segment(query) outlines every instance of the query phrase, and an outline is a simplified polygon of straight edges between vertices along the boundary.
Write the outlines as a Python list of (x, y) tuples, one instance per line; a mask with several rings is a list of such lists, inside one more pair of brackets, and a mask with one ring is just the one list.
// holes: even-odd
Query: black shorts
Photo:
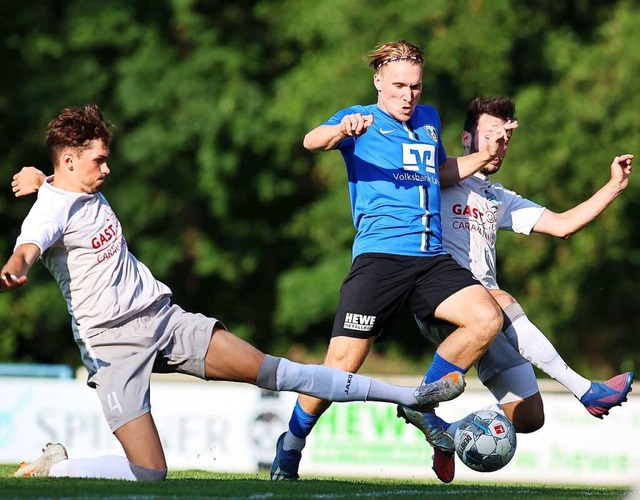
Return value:
[(469, 286), (480, 284), (469, 271), (461, 266), (449, 255), (441, 255), (433, 257), (416, 257), (377, 253), (360, 254), (354, 261), (349, 274), (341, 285), (340, 299), (331, 336), (343, 336), (359, 338), (379, 337), (384, 334), (390, 321), (407, 301), (411, 311), (421, 319), (428, 319), (440, 303), (457, 292)]

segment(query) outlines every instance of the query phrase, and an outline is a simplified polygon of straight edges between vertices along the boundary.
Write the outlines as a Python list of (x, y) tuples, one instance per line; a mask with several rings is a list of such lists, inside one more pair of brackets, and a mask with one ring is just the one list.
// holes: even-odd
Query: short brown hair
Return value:
[(368, 53), (365, 59), (374, 70), (378, 71), (378, 69), (388, 63), (401, 60), (413, 61), (416, 64), (422, 65), (424, 61), (422, 50), (417, 46), (405, 40), (401, 40), (394, 42), (389, 42), (378, 45), (375, 49)]
[(71, 148), (79, 152), (89, 147), (89, 143), (94, 140), (102, 140), (107, 147), (112, 139), (111, 124), (105, 120), (97, 105), (93, 104), (87, 104), (80, 107), (67, 107), (55, 118), (49, 122), (47, 126), (45, 142), (51, 161), (55, 164), (58, 155), (64, 148)]
[(516, 120), (515, 113), (515, 104), (510, 98), (503, 96), (497, 97), (476, 97), (470, 104), (467, 109), (466, 118), (464, 125), (464, 130), (470, 133), (475, 133), (480, 116), (484, 114), (504, 120)]

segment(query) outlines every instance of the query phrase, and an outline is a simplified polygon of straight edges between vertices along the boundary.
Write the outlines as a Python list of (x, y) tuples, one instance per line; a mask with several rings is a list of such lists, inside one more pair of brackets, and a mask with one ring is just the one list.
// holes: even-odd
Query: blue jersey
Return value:
[(400, 122), (375, 105), (357, 105), (340, 111), (327, 121), (326, 125), (338, 125), (345, 115), (356, 113), (374, 116), (374, 122), (362, 136), (345, 138), (337, 145), (343, 156), (347, 170), (353, 220), (357, 232), (353, 247), (353, 258), (362, 253), (371, 252), (411, 256), (432, 256), (444, 254), (440, 214), (440, 190), (439, 167), (447, 157), (440, 137), (441, 127), (439, 115), (433, 106), (419, 105), (408, 122)]

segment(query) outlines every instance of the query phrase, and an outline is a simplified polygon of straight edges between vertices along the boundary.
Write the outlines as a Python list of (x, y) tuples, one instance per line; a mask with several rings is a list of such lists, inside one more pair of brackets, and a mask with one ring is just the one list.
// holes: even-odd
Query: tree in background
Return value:
[[(305, 132), (331, 111), (358, 102), (376, 101), (365, 76), (371, 72), (361, 58), (376, 42), (406, 38), (426, 48), (424, 102), (435, 104), (442, 114), (445, 142), (449, 155), (460, 154), (459, 137), (466, 103), (476, 95), (510, 94), (517, 102), (520, 127), (499, 181), (558, 211), (582, 199), (606, 178), (611, 155), (636, 149), (640, 133), (634, 113), (640, 99), (633, 80), (640, 70), (638, 23), (640, 8), (629, 0), (602, 5), (596, 1), (530, 2), (468, 0), (459, 2), (403, 0), (395, 2), (319, 0), (207, 1), (183, 0), (87, 2), (26, 0), (0, 6), (1, 57), (7, 70), (0, 84), (0, 142), (4, 154), (0, 169), (0, 218), (3, 228), (0, 250), (8, 256), (31, 200), (14, 200), (8, 187), (13, 173), (24, 163), (49, 168), (41, 140), (47, 120), (64, 106), (94, 101), (117, 126), (111, 164), (116, 181), (105, 188), (129, 230), (128, 244), (186, 307), (223, 318), (231, 330), (269, 350), (283, 352), (293, 344), (325, 346), (331, 327), (341, 279), (349, 267), (353, 231), (341, 155), (310, 155), (300, 147)], [(640, 352), (634, 339), (639, 308), (634, 277), (640, 264), (636, 210), (638, 183), (632, 179), (627, 192), (594, 224), (567, 242), (504, 235), (500, 241), (501, 280), (554, 339), (567, 360), (588, 374), (602, 377), (618, 368), (629, 370), (640, 365)], [(38, 278), (20, 293), (0, 295), (0, 360), (76, 363), (77, 356), (63, 302), (52, 279)], [(398, 323), (407, 357), (425, 356), (430, 352), (409, 321)]]

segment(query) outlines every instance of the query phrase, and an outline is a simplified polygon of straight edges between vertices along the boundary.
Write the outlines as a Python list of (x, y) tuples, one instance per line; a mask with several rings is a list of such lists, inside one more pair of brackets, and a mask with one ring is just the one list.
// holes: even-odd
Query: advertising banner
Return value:
[[(162, 439), (170, 469), (195, 469), (249, 473), (270, 467), (277, 437), (286, 429), (296, 394), (264, 391), (245, 384), (214, 382), (152, 381), (152, 411)], [(516, 455), (506, 467), (494, 473), (475, 472), (457, 461), (456, 480), (500, 482), (555, 483), (589, 485), (632, 485), (640, 478), (640, 399), (631, 395), (629, 401), (602, 420), (590, 416), (572, 395), (544, 391), (546, 426), (533, 434), (519, 434)], [(300, 471), (301, 477), (320, 476), (410, 478), (437, 482), (431, 467), (431, 450), (420, 431), (396, 417), (396, 405), (368, 402), (334, 404), (319, 421), (304, 450)], [(16, 378), (0, 378), (0, 463), (16, 463), (36, 459), (46, 442), (62, 442), (73, 459), (109, 454), (123, 454), (119, 444), (107, 426), (94, 391), (81, 381)], [(439, 407), (438, 414), (446, 420), (455, 420), (491, 404), (492, 398), (487, 391), (468, 388), (462, 396)]]

